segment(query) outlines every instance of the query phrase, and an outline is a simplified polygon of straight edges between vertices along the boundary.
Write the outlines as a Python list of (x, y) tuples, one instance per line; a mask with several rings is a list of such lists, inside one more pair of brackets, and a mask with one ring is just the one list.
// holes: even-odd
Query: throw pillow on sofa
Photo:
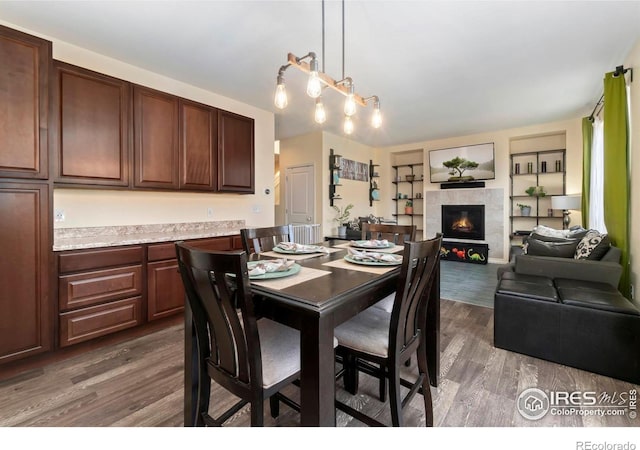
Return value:
[(547, 238), (566, 239), (581, 239), (589, 230), (584, 229), (580, 226), (574, 226), (567, 230), (559, 230), (543, 225), (539, 225), (534, 227), (530, 236), (538, 239), (543, 240), (551, 241), (551, 239), (544, 239), (543, 237)]
[(576, 252), (577, 244), (581, 241), (570, 239), (559, 240), (554, 242), (528, 238), (526, 245), (526, 254), (532, 256), (545, 256), (565, 258), (573, 258)]
[(611, 241), (607, 234), (602, 234), (596, 230), (589, 230), (581, 240), (579, 244), (577, 245), (574, 258), (577, 259), (600, 260), (608, 251), (611, 245)]

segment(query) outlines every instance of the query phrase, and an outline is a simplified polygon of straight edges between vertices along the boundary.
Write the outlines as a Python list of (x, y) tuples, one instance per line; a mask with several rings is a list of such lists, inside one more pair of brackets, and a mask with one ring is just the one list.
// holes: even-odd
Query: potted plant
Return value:
[(353, 204), (349, 204), (342, 208), (341, 208), (336, 205), (331, 206), (336, 212), (336, 216), (333, 220), (338, 223), (338, 236), (346, 236), (346, 227), (345, 223), (350, 215), (350, 211), (354, 206)]
[(521, 216), (530, 216), (531, 210), (531, 206), (529, 205), (523, 204), (519, 204), (518, 202), (517, 206), (520, 208)]
[(405, 204), (405, 214), (413, 214), (413, 205), (412, 200), (407, 200)]
[(529, 196), (542, 197), (546, 196), (546, 194), (543, 186), (529, 186), (525, 191)]

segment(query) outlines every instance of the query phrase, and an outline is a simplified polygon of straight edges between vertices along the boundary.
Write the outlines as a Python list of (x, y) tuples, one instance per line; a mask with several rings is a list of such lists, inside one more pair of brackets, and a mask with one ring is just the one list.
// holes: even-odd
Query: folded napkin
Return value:
[(267, 273), (285, 271), (289, 270), (295, 263), (295, 261), (288, 261), (285, 259), (277, 259), (275, 260), (271, 260), (258, 262), (248, 273), (250, 277), (251, 276), (261, 275)]
[(314, 245), (310, 245), (300, 244), (292, 242), (280, 242), (276, 247), (283, 250), (297, 252), (311, 252), (309, 251), (316, 252), (327, 253), (329, 252), (327, 248), (323, 246)]
[(398, 262), (400, 257), (389, 253), (370, 252), (364, 251), (359, 251), (351, 248), (347, 248), (348, 252), (352, 259), (360, 261), (383, 262)]
[(361, 247), (370, 247), (374, 248), (387, 247), (389, 246), (389, 241), (385, 239), (381, 240), (371, 239), (372, 240), (365, 241), (361, 241), (356, 243), (356, 241), (351, 241), (351, 244), (356, 244)]

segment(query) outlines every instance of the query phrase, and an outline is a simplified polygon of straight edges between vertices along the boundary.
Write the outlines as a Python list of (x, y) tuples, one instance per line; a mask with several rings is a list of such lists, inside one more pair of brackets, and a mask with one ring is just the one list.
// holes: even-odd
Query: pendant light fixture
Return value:
[(321, 124), (325, 122), (327, 117), (322, 98), (323, 89), (330, 88), (340, 93), (346, 97), (344, 105), (344, 118), (343, 129), (346, 134), (352, 134), (354, 130), (354, 123), (352, 117), (357, 113), (357, 104), (366, 108), (368, 100), (373, 100), (374, 106), (371, 122), (372, 128), (379, 128), (382, 123), (379, 98), (375, 95), (365, 98), (359, 95), (355, 91), (353, 80), (349, 77), (344, 76), (345, 49), (344, 42), (344, 0), (342, 0), (342, 79), (338, 81), (324, 73), (324, 54), (325, 34), (324, 11), (324, 0), (322, 0), (322, 45), (323, 71), (319, 70), (318, 58), (314, 52), (310, 52), (304, 56), (298, 57), (291, 53), (287, 56), (288, 63), (280, 67), (277, 78), (277, 85), (274, 100), (275, 106), (280, 109), (284, 109), (288, 103), (284, 79), (284, 72), (290, 67), (294, 67), (301, 71), (309, 74), (306, 91), (309, 96), (315, 99), (315, 111), (314, 118), (315, 122)]

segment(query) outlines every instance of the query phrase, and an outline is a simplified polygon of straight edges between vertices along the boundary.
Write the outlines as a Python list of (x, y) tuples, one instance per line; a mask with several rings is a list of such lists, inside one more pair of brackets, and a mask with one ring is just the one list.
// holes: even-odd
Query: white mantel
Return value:
[(504, 190), (500, 188), (490, 189), (454, 189), (425, 191), (426, 236), (431, 236), (441, 231), (441, 205), (485, 205), (485, 241), (466, 241), (471, 242), (487, 243), (489, 247), (489, 262), (501, 263), (506, 260), (504, 238), (505, 233), (504, 226)]

